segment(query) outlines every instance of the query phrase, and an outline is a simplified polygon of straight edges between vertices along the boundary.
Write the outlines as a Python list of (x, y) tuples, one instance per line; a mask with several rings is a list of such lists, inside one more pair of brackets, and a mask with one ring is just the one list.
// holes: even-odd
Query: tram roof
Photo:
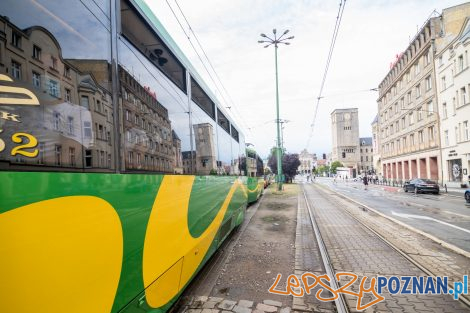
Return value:
[(233, 120), (225, 109), (220, 103), (215, 95), (193, 66), (192, 64), (168, 32), (144, 0), (130, 0), (130, 1), (146, 21), (148, 25), (156, 32), (161, 39), (189, 72), (192, 78), (195, 79), (211, 99), (224, 114), (224, 115), (230, 119), (230, 123), (237, 127), (237, 131), (241, 131), (240, 127)]

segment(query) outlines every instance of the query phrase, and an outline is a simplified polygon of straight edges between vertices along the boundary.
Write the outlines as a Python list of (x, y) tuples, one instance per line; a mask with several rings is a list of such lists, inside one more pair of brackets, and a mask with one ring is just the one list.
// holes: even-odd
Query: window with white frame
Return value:
[(430, 115), (434, 113), (433, 102), (431, 101), (430, 100), (427, 104), (427, 115)]
[(50, 79), (49, 78), (48, 85), (48, 91), (50, 95), (58, 98), (59, 96), (60, 98), (60, 91), (59, 84), (57, 81)]
[(11, 73), (13, 78), (17, 79), (21, 79), (22, 75), (21, 74), (21, 64), (17, 62), (12, 60), (11, 65)]
[(449, 146), (449, 132), (450, 131), (446, 130), (444, 132), (444, 138), (445, 146)]
[(464, 121), (463, 124), (463, 140), (467, 141), (468, 139), (469, 141), (470, 133), (469, 135), (469, 130), (468, 121)]
[(416, 98), (419, 98), (421, 95), (421, 88), (419, 83), (417, 86), (416, 84), (415, 90), (416, 94)]
[(426, 77), (425, 81), (425, 85), (426, 91), (428, 91), (432, 89), (432, 80), (430, 75), (427, 77)]
[(467, 102), (467, 98), (466, 89), (467, 88), (464, 87), (460, 88), (460, 93), (461, 101), (460, 106), (465, 105)]
[(444, 76), (442, 77), (441, 78), (441, 89), (442, 91), (446, 89), (447, 88), (446, 83), (446, 77)]
[(464, 60), (463, 55), (460, 55), (458, 58), (458, 72), (459, 72), (463, 71), (464, 67)]
[(41, 75), (38, 73), (33, 71), (32, 74), (32, 82), (34, 87), (40, 89), (41, 87)]
[(72, 116), (68, 116), (67, 123), (67, 130), (69, 135), (74, 135), (74, 118)]
[(417, 120), (420, 121), (421, 121), (423, 117), (422, 116), (422, 107), (420, 107), (417, 109), (418, 115)]
[(37, 60), (41, 60), (41, 48), (36, 45), (33, 45), (33, 50), (32, 57)]
[(447, 109), (447, 103), (443, 103), (442, 105), (443, 111), (443, 118), (447, 118), (448, 114)]
[(424, 143), (424, 134), (423, 130), (420, 130), (418, 133), (419, 143), (421, 143), (419, 144)]
[(60, 124), (61, 114), (58, 112), (54, 111), (53, 114), (53, 129), (57, 131), (60, 131)]
[(428, 137), (430, 141), (434, 141), (435, 137), (435, 128), (434, 126), (430, 126), (429, 128), (428, 126)]

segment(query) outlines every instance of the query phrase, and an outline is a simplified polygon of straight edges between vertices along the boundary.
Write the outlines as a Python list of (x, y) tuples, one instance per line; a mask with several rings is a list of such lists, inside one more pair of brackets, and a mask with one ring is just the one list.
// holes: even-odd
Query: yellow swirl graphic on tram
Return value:
[(38, 313), (71, 312), (94, 312), (99, 313), (111, 311), (119, 281), (121, 270), (123, 250), (122, 230), (119, 218), (113, 207), (103, 199), (91, 196), (69, 196), (32, 203), (0, 214), (0, 308), (0, 312), (34, 312)]
[(195, 176), (165, 176), (160, 187), (153, 206), (146, 232), (143, 254), (143, 281), (146, 288), (145, 292), (148, 305), (154, 308), (158, 308), (168, 303), (188, 282), (202, 261), (215, 237), (235, 191), (241, 183), (237, 179), (233, 184), (217, 215), (209, 226), (199, 238), (192, 237), (188, 228), (188, 208), (192, 187)]

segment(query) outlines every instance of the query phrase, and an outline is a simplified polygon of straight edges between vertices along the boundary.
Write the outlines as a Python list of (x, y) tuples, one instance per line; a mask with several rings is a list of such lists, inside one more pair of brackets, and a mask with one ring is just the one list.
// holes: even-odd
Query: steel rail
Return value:
[[(330, 286), (335, 290), (339, 289), (339, 283), (336, 278), (333, 267), (330, 260), (328, 253), (319, 229), (318, 225), (312, 212), (305, 192), (305, 188), (306, 187), (302, 186), (302, 190), (305, 200), (306, 205), (310, 218), (320, 252), (325, 269), (328, 276), (331, 279)], [(338, 313), (348, 313), (349, 311), (344, 298), (342, 294), (339, 294), (337, 299), (335, 301), (336, 308)]]
[[(391, 242), (384, 237), (379, 233), (359, 219), (347, 210), (343, 210), (346, 213), (361, 225), (365, 228), (370, 231), (375, 235), (382, 241), (403, 257), (422, 271), (427, 275), (433, 277), (434, 275), (431, 271), (409, 256), (399, 248)], [(328, 190), (334, 193), (338, 197), (353, 203), (374, 212), (375, 210), (369, 208), (368, 206), (361, 203), (334, 190), (329, 188)], [(466, 306), (470, 308), (470, 301), (466, 298), (464, 294), (461, 294), (458, 300)], [(328, 187), (321, 186), (317, 189), (322, 189), (323, 194), (327, 191), (324, 189)], [(448, 283), (448, 288), (452, 290), (454, 286)], [(325, 197), (329, 201), (331, 202), (331, 200)]]

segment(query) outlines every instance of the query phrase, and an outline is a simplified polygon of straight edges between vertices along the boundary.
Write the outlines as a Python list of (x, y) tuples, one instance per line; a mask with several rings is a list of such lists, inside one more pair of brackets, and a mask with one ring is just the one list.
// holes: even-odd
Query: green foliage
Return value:
[(343, 167), (343, 164), (342, 163), (338, 161), (334, 161), (331, 165), (331, 173), (336, 174), (336, 169), (339, 167)]

